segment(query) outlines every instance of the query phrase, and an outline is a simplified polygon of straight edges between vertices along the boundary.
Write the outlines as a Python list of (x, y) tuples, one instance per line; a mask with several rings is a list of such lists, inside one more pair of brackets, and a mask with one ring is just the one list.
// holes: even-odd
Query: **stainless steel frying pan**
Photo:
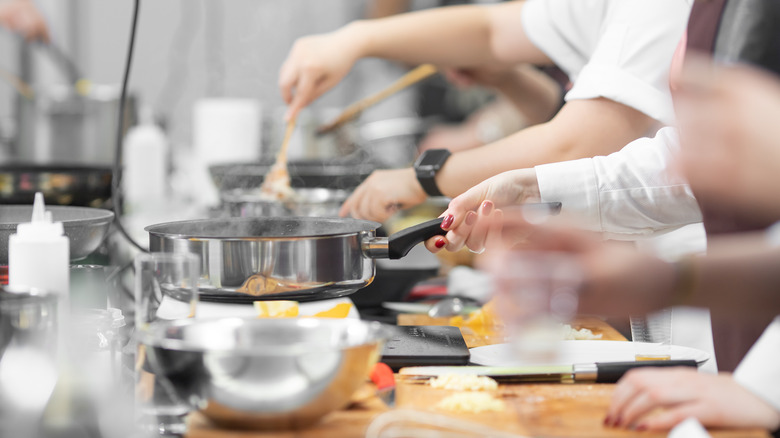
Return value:
[[(82, 207), (60, 206), (47, 206), (46, 210), (51, 211), (54, 222), (63, 222), (64, 234), (70, 239), (70, 260), (73, 261), (85, 258), (97, 249), (104, 239), (114, 218), (113, 212), (102, 209)], [(10, 235), (14, 234), (19, 223), (31, 221), (33, 205), (10, 205), (8, 206), (0, 206), (0, 265), (8, 265), (8, 243)]]
[(403, 230), (387, 238), (375, 237), (379, 223), (354, 219), (293, 217), (289, 218), (246, 218), (212, 219), (174, 222), (148, 226), (151, 252), (190, 252), (201, 256), (201, 276), (199, 286), (203, 300), (245, 302), (283, 299), (304, 301), (329, 298), (347, 295), (370, 284), (374, 277), (375, 267), (374, 259), (381, 258), (397, 259), (403, 257), (417, 244), (433, 236), (446, 234), (441, 228), (441, 217)]

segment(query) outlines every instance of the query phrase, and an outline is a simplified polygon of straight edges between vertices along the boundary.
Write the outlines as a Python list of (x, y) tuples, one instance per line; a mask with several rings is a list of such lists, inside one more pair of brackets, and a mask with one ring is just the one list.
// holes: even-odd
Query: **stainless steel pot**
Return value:
[(200, 298), (206, 300), (247, 302), (272, 299), (314, 300), (348, 295), (371, 283), (374, 277), (376, 258), (398, 259), (404, 256), (417, 244), (431, 237), (445, 233), (441, 228), (441, 217), (403, 230), (387, 238), (375, 237), (379, 223), (354, 219), (293, 217), (289, 218), (247, 218), (213, 219), (173, 222), (149, 226), (150, 250), (154, 252), (189, 252), (201, 256)]
[(220, 195), (223, 212), (232, 217), (276, 217), (280, 216), (323, 217), (337, 217), (341, 204), (348, 198), (350, 191), (322, 188), (300, 188), (295, 190), (296, 195), (294, 199), (284, 200), (272, 200), (262, 197), (258, 189), (245, 190), (238, 189), (225, 192)]

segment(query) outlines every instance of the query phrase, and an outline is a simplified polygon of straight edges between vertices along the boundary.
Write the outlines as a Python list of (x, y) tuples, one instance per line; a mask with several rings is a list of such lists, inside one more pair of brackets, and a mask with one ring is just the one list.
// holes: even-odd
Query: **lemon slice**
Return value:
[(329, 318), (346, 318), (348, 315), (352, 307), (352, 303), (340, 303), (332, 308), (324, 311), (319, 312), (313, 315), (314, 317)]
[(297, 301), (256, 301), (253, 303), (259, 318), (288, 318), (297, 317), (299, 313), (299, 306)]

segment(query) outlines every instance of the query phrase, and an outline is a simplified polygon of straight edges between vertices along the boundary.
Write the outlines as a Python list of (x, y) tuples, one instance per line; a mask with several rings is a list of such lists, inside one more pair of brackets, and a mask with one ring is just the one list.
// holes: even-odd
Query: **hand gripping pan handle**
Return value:
[(373, 238), (364, 242), (363, 247), (365, 255), (372, 258), (380, 258), (399, 259), (407, 255), (412, 248), (418, 244), (432, 237), (439, 235), (445, 235), (446, 231), (441, 228), (443, 218), (437, 218), (402, 230), (394, 234), (387, 238)]

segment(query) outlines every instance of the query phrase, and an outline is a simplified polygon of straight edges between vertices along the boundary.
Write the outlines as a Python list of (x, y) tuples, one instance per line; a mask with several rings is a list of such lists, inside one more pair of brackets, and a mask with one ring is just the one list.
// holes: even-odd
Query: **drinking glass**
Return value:
[(645, 315), (631, 315), (630, 320), (632, 339), (635, 343), (635, 359), (639, 361), (644, 360), (671, 360), (671, 336), (672, 330), (671, 313), (671, 309), (667, 308), (657, 312)]
[[(140, 339), (142, 334), (155, 321), (191, 318), (195, 316), (198, 293), (197, 285), (200, 274), (199, 258), (193, 254), (175, 253), (150, 253), (138, 255), (135, 260), (135, 321), (136, 339)], [(143, 431), (153, 435), (182, 434), (186, 431), (184, 416), (190, 411), (189, 407), (175, 396), (172, 388), (166, 386), (164, 379), (157, 379), (146, 358), (145, 346), (139, 343), (137, 351), (136, 370), (136, 403), (138, 423)]]
[(578, 292), (582, 277), (581, 269), (574, 257), (563, 253), (522, 251), (508, 251), (494, 259), (491, 268), (495, 282), (497, 307), (506, 325), (507, 334), (516, 353), (523, 362), (546, 364), (552, 363), (557, 359), (562, 339), (562, 324), (570, 321), (576, 314), (578, 302)]

